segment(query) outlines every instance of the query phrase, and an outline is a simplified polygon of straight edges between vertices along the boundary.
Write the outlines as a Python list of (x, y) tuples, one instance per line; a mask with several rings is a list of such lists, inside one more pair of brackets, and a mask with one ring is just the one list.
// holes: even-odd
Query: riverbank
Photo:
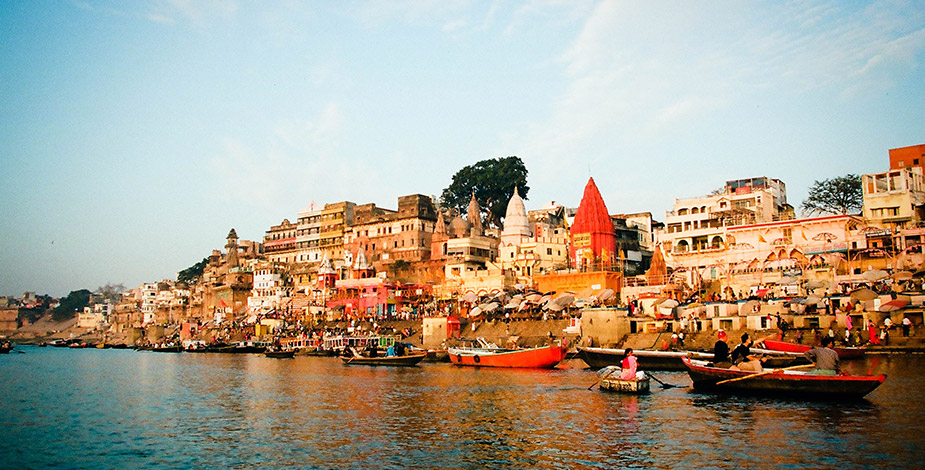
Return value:
[[(550, 320), (503, 320), (462, 322), (459, 334), (447, 339), (444, 344), (450, 346), (459, 343), (458, 338), (476, 339), (480, 337), (502, 346), (512, 344), (522, 347), (531, 347), (563, 340), (574, 350), (578, 346), (588, 346), (587, 340), (577, 331), (568, 333), (569, 320), (565, 319)], [(129, 334), (107, 334), (104, 338), (99, 332), (78, 328), (74, 319), (62, 322), (51, 321), (50, 317), (44, 317), (34, 324), (22, 327), (6, 338), (17, 344), (36, 344), (57, 339), (78, 339), (91, 344), (105, 343), (110, 345), (123, 344), (130, 346), (134, 344)], [(711, 351), (716, 340), (716, 331), (687, 332), (682, 343), (672, 339), (673, 333), (665, 331), (650, 333), (641, 332), (629, 334), (617, 342), (597, 346), (657, 350), (679, 349), (702, 351)], [(868, 354), (890, 354), (925, 353), (925, 331), (913, 330), (909, 337), (902, 337), (900, 328), (893, 327), (888, 345), (865, 345)], [(405, 320), (401, 321), (359, 322), (354, 325), (361, 331), (371, 331), (377, 327), (381, 333), (411, 332), (404, 340), (420, 347), (424, 342), (421, 320)], [(747, 333), (755, 340), (778, 335), (776, 330), (762, 330), (740, 329), (726, 331), (730, 345), (738, 344), (743, 333)], [(812, 345), (816, 340), (812, 331), (788, 330), (785, 340), (796, 342), (798, 332), (802, 331), (802, 344)], [(322, 322), (315, 326), (315, 330), (345, 330), (349, 324), (342, 322)], [(158, 342), (162, 337), (144, 338), (150, 342)], [(244, 340), (243, 335), (233, 335), (232, 340)]]

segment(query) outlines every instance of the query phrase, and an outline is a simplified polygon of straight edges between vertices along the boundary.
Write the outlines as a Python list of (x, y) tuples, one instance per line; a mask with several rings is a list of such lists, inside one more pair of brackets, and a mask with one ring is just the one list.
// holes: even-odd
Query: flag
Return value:
[(804, 241), (808, 241), (808, 239), (805, 233), (805, 231), (801, 231), (801, 235)]
[(758, 241), (762, 243), (767, 243), (766, 239), (761, 235), (759, 233), (758, 237)]
[(224, 300), (220, 300), (220, 305), (223, 307), (227, 307), (227, 305), (225, 301)]

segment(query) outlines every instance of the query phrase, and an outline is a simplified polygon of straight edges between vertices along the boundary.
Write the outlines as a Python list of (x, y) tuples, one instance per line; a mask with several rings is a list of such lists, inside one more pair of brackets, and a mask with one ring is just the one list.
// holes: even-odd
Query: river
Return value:
[[(806, 402), (782, 399), (717, 397), (680, 387), (663, 389), (653, 381), (650, 396), (628, 396), (587, 389), (598, 377), (578, 359), (564, 361), (557, 370), (514, 370), (458, 368), (449, 364), (425, 364), (411, 368), (381, 368), (343, 364), (336, 358), (269, 359), (259, 355), (181, 354), (89, 349), (77, 350), (20, 346), (9, 355), (0, 356), (0, 430), (0, 460), (6, 468), (159, 468), (331, 468), (372, 469), (671, 468), (787, 468), (798, 469), (925, 468), (925, 356), (873, 356), (847, 365), (855, 373), (886, 373), (887, 381), (864, 400), (849, 402)], [(691, 384), (685, 372), (655, 372), (661, 381), (682, 386)]]

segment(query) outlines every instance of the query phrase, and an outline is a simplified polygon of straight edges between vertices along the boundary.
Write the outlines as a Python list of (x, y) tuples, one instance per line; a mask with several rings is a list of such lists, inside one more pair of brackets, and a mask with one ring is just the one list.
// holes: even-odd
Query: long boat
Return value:
[(340, 356), (343, 362), (347, 365), (391, 366), (414, 366), (425, 359), (426, 353), (413, 354), (401, 356), (380, 356), (376, 357), (352, 356)]
[(268, 350), (263, 353), (268, 358), (293, 358), (296, 352), (292, 350), (276, 350), (272, 351)]
[(482, 348), (459, 347), (449, 348), (448, 353), (452, 363), (459, 366), (499, 367), (508, 368), (553, 368), (565, 358), (567, 350), (564, 346), (555, 344), (536, 348), (516, 349), (510, 349), (494, 347)]
[[(697, 360), (711, 361), (715, 355), (711, 353), (692, 351), (666, 351), (640, 350), (634, 349), (633, 352), (637, 359), (640, 370), (682, 371), (687, 369), (681, 360), (684, 358), (691, 358)], [(619, 366), (625, 354), (625, 349), (587, 347), (578, 347), (578, 356), (591, 367), (597, 369), (614, 365)], [(763, 365), (770, 367), (781, 367), (789, 365), (799, 359), (794, 355), (782, 355), (766, 356)]]
[[(797, 353), (804, 353), (810, 350), (813, 346), (768, 339), (762, 340), (766, 349), (778, 351)], [(864, 348), (850, 347), (836, 347), (831, 348), (837, 352), (840, 359), (853, 359), (863, 357), (865, 353)]]
[(880, 386), (886, 379), (886, 375), (868, 376), (838, 375), (817, 375), (802, 371), (778, 369), (769, 369), (759, 373), (713, 367), (706, 362), (684, 358), (683, 362), (693, 383), (694, 389), (699, 391), (734, 394), (786, 396), (798, 398), (861, 398)]

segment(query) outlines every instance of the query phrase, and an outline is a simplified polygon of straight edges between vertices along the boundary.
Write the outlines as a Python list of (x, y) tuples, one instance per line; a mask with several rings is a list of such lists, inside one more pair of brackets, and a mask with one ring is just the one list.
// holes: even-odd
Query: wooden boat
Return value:
[[(804, 353), (810, 350), (812, 346), (769, 339), (764, 339), (763, 343), (766, 349), (777, 351), (800, 353)], [(838, 354), (840, 359), (853, 359), (863, 357), (865, 353), (864, 348), (850, 347), (835, 347), (833, 348)]]
[(401, 356), (379, 356), (375, 357), (355, 356), (341, 356), (342, 361), (348, 365), (392, 366), (414, 366), (423, 360), (427, 354), (424, 353), (419, 353)]
[[(686, 369), (681, 359), (687, 357), (697, 360), (712, 361), (713, 353), (694, 351), (665, 351), (641, 350), (633, 349), (640, 369), (648, 370), (681, 371)], [(591, 367), (597, 369), (612, 365), (620, 366), (626, 349), (584, 347), (579, 347), (578, 352), (579, 357)], [(799, 355), (777, 353), (765, 357), (763, 364), (767, 367), (782, 367), (790, 365), (799, 360), (806, 360)], [(762, 351), (751, 348), (752, 352), (759, 356)]]
[(143, 347), (139, 347), (138, 350), (141, 351), (162, 352), (169, 353), (176, 353), (183, 352), (183, 347), (178, 344), (174, 345), (162, 345), (164, 346), (155, 345)]
[[(800, 398), (861, 398), (880, 386), (885, 380), (887, 376), (816, 375), (803, 371), (776, 369), (769, 369), (759, 373), (713, 367), (707, 362), (684, 358), (683, 362), (693, 383), (694, 390), (719, 393), (788, 396)], [(727, 380), (743, 378), (744, 379), (720, 383)]]
[(624, 380), (619, 378), (619, 373), (615, 372), (614, 374), (602, 380), (599, 385), (600, 389), (615, 392), (634, 394), (645, 394), (650, 392), (650, 382), (648, 377), (641, 379)]
[(15, 347), (10, 343), (2, 343), (4, 344), (0, 344), (0, 354), (7, 354)]
[(293, 358), (295, 354), (295, 351), (289, 350), (278, 350), (274, 351), (268, 350), (263, 354), (269, 358)]
[(467, 347), (449, 348), (448, 352), (451, 362), (456, 365), (463, 366), (498, 367), (511, 368), (553, 368), (566, 357), (567, 348), (559, 345), (551, 345), (536, 348), (518, 349), (508, 349), (495, 347), (481, 348), (471, 348)]

